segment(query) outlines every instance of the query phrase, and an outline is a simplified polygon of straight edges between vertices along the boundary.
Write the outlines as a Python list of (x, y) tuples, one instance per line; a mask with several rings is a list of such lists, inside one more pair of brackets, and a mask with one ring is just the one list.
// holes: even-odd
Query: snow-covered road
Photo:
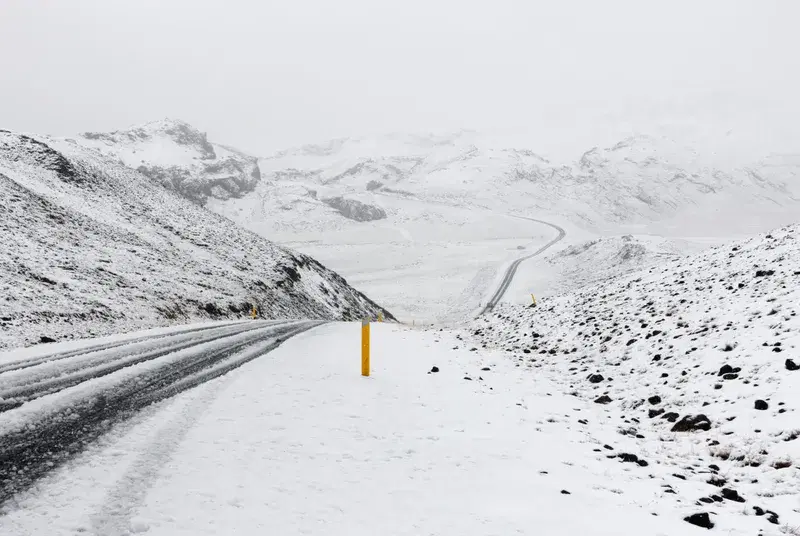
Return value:
[(321, 323), (302, 321), (245, 321), (196, 326), (97, 343), (85, 342), (83, 347), (19, 357), (12, 352), (0, 357), (0, 504), (5, 503), (68, 460), (117, 424), (133, 417), (142, 408), (210, 380), (274, 349), (283, 341)]
[(476, 351), (456, 333), (416, 330), (391, 324), (373, 324), (372, 376), (360, 377), (359, 324), (339, 323), (322, 326), (289, 339), (267, 357), (251, 361), (225, 375), (142, 409), (130, 420), (116, 424), (101, 439), (4, 505), (0, 534), (194, 536), (228, 534), (466, 535), (553, 534), (632, 535), (689, 534), (696, 530), (658, 505), (664, 489), (640, 467), (608, 459), (603, 444), (622, 441), (612, 425), (608, 430), (582, 425), (580, 419), (595, 421), (601, 410), (570, 395), (543, 377), (531, 382), (531, 373), (497, 351)]
[(523, 256), (513, 261), (506, 269), (499, 285), (480, 312), (478, 317), (490, 311), (501, 301), (512, 282), (517, 271), (521, 263), (537, 256), (544, 252), (562, 240), (566, 235), (566, 231), (561, 227), (557, 225), (543, 220), (520, 216), (513, 216), (513, 217), (535, 222), (552, 228), (558, 232), (557, 236), (532, 253)]

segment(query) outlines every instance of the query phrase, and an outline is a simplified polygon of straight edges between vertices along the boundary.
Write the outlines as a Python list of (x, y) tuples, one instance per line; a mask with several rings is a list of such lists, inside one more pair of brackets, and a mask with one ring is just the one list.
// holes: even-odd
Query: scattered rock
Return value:
[(755, 276), (756, 277), (761, 277), (770, 276), (774, 274), (774, 270), (757, 270)]
[(705, 513), (699, 513), (693, 514), (683, 519), (689, 523), (703, 528), (710, 529), (714, 527), (714, 523), (709, 519), (709, 514), (704, 512)]
[(785, 364), (785, 368), (790, 371), (795, 371), (800, 370), (800, 366), (791, 359), (786, 359)]
[(684, 432), (701, 430), (706, 431), (710, 430), (711, 423), (707, 416), (703, 414), (696, 415), (686, 415), (670, 429), (674, 432)]
[(42, 343), (53, 343), (57, 340), (48, 336), (41, 336), (39, 342)]
[(675, 423), (678, 419), (679, 418), (679, 414), (674, 412), (666, 412), (661, 418), (665, 419), (669, 422), (671, 423)]
[(433, 366), (430, 371), (430, 373), (438, 373), (440, 370), (438, 366)]
[(722, 488), (721, 493), (722, 497), (728, 500), (736, 502), (745, 502), (745, 499), (739, 495), (737, 491), (730, 488)]
[(594, 384), (602, 382), (605, 378), (600, 374), (593, 374), (589, 376), (589, 382)]
[(607, 395), (603, 395), (594, 400), (595, 403), (602, 404), (607, 404), (611, 402), (613, 400)]
[(569, 491), (565, 490), (562, 489), (560, 493), (566, 495), (572, 494)]
[(662, 400), (660, 396), (656, 395), (655, 395), (648, 398), (648, 402), (653, 405), (659, 404)]
[(756, 399), (754, 406), (756, 410), (767, 410), (769, 406), (767, 402), (763, 400), (759, 399), (757, 401)]

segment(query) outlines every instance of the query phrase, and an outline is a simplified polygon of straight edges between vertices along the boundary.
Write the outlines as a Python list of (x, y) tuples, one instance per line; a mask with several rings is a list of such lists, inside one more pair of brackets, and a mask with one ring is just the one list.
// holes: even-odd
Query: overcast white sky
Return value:
[(208, 132), (211, 139), (261, 154), (294, 145), (337, 137), (383, 132), (470, 129), (509, 129), (568, 137), (586, 133), (608, 119), (639, 127), (650, 120), (691, 115), (712, 122), (743, 121), (777, 136), (791, 136), (800, 122), (797, 99), (800, 94), (800, 2), (793, 0), (485, 0), (259, 0), (0, 0), (0, 127), (61, 135), (90, 130), (113, 130), (164, 117), (181, 118)]

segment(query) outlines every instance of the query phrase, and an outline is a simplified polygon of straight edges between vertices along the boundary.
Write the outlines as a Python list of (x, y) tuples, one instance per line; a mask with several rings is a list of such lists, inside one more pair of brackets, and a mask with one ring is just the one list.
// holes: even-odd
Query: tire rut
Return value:
[[(79, 366), (68, 372), (56, 375), (48, 375), (43, 378), (27, 382), (23, 381), (0, 388), (0, 413), (19, 407), (24, 403), (46, 395), (52, 394), (92, 379), (99, 378), (116, 372), (124, 368), (162, 357), (171, 353), (202, 344), (211, 342), (235, 335), (258, 329), (264, 329), (264, 325), (256, 326), (246, 324), (242, 326), (225, 326), (212, 330), (202, 330), (211, 332), (186, 341), (177, 342), (170, 345), (148, 350), (141, 349), (134, 345), (125, 352), (106, 357), (101, 353), (87, 363), (79, 363)], [(181, 333), (178, 337), (184, 337), (188, 333)], [(141, 342), (151, 342), (149, 339)]]
[(78, 402), (39, 419), (36, 423), (0, 436), (0, 510), (19, 493), (28, 489), (39, 480), (78, 454), (117, 424), (124, 422), (145, 407), (220, 376), (274, 349), (288, 338), (317, 326), (324, 322), (301, 322), (280, 326), (264, 326), (255, 330), (244, 340), (231, 345), (191, 354), (180, 360), (126, 379), (117, 384), (109, 384), (87, 395)]

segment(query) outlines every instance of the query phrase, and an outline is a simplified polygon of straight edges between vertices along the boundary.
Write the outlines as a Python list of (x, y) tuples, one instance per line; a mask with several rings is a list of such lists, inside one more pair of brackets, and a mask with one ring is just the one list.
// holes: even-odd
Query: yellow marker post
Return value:
[(379, 322), (383, 322), (383, 313), (381, 312), (379, 312), (377, 317), (377, 321)]
[(361, 351), (362, 376), (369, 376), (370, 372), (370, 325), (369, 320), (365, 318), (362, 321), (362, 353)]
[(536, 304), (536, 300), (534, 295), (532, 293), (531, 295), (534, 307)]
[(251, 315), (252, 319), (256, 319), (257, 314), (257, 310), (255, 306), (252, 307)]

